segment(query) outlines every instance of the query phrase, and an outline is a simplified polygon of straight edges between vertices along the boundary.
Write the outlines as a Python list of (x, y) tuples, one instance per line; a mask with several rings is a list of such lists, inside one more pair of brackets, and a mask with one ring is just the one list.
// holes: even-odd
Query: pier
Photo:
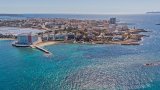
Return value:
[(35, 48), (47, 54), (51, 54), (52, 53), (47, 50), (38, 46), (35, 46)]

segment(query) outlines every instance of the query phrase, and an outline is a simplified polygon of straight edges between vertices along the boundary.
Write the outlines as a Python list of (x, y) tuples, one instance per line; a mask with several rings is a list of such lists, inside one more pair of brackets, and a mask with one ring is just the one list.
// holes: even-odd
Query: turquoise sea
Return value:
[(23, 18), (43, 17), (44, 18), (48, 17), (57, 18), (61, 18), (96, 19), (106, 19), (110, 17), (116, 17), (122, 22), (130, 23), (130, 27), (136, 26), (138, 28), (142, 28), (152, 32), (143, 33), (151, 36), (150, 37), (146, 37), (141, 41), (142, 45), (136, 46), (107, 45), (93, 45), (71, 44), (62, 44), (47, 46), (43, 47), (53, 53), (53, 56), (48, 57), (41, 52), (35, 49), (27, 48), (20, 48), (12, 47), (11, 43), (14, 41), (0, 40), (0, 90), (160, 90), (160, 65), (154, 66), (144, 66), (145, 63), (160, 63), (160, 26), (154, 24), (160, 23), (160, 15), (155, 14), (145, 14), (143, 15), (96, 15), (35, 15), (26, 15), (6, 16), (0, 15), (1, 19), (4, 18)]

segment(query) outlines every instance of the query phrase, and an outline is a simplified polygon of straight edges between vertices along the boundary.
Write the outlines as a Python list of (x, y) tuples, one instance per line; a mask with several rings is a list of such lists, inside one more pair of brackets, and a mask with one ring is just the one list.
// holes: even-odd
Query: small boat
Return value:
[(144, 64), (144, 66), (158, 66), (160, 64), (154, 63), (146, 63), (148, 64)]
[(73, 43), (77, 43), (75, 40)]
[(155, 25), (160, 25), (160, 23), (158, 24)]

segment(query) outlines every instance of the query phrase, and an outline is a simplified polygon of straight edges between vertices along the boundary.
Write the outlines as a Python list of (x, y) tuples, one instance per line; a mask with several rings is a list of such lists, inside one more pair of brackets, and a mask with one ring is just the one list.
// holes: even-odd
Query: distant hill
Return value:
[(0, 16), (22, 16), (19, 14), (0, 14)]
[(156, 12), (145, 12), (148, 14), (160, 14), (160, 11)]

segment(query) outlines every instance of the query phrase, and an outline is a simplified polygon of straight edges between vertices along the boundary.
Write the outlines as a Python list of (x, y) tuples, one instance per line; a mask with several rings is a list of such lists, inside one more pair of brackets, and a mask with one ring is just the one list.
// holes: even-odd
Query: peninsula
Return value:
[(7, 20), (0, 20), (0, 27), (8, 27), (25, 28), (38, 29), (44, 31), (44, 32), (34, 34), (30, 33), (23, 33), (16, 36), (10, 35), (6, 35), (0, 34), (0, 38), (4, 38), (8, 37), (9, 38), (14, 38), (18, 40), (15, 43), (14, 41), (14, 45), (20, 46), (24, 46), (37, 45), (41, 46), (53, 43), (55, 44), (56, 42), (71, 43), (79, 43), (98, 44), (111, 44), (130, 45), (139, 45), (141, 40), (145, 35), (144, 35), (140, 32), (147, 32), (146, 30), (142, 29), (138, 29), (134, 27), (132, 28), (130, 28), (126, 25), (128, 24), (121, 24), (117, 23), (116, 18), (111, 18), (108, 20), (83, 20), (73, 19), (55, 18), (31, 18), (27, 19)]

